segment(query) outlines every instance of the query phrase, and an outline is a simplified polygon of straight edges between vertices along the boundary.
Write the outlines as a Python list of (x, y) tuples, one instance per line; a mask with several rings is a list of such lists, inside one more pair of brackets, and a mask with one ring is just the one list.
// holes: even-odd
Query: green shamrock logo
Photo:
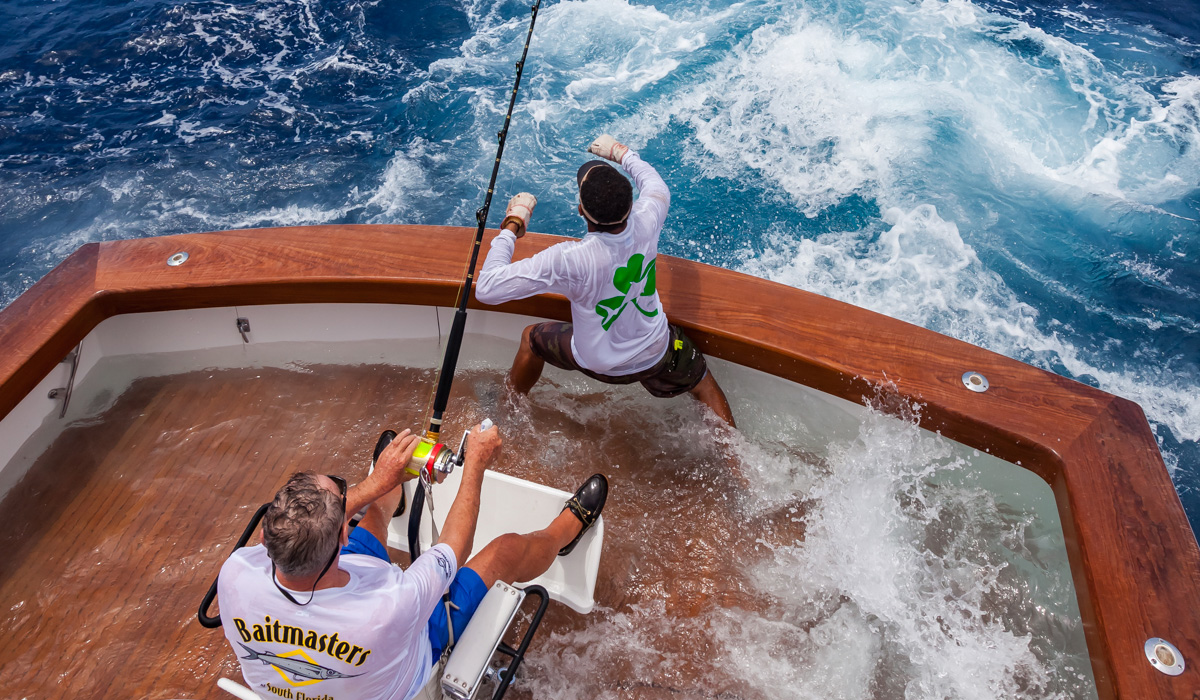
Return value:
[[(600, 301), (594, 310), (602, 317), (602, 329), (607, 331), (628, 305), (632, 304), (639, 312), (648, 317), (655, 317), (660, 310), (647, 311), (638, 304), (638, 297), (654, 296), (656, 288), (655, 260), (651, 260), (643, 269), (644, 255), (636, 254), (629, 258), (626, 264), (614, 271), (613, 284), (621, 294)], [(644, 280), (644, 284), (639, 291), (635, 284)]]

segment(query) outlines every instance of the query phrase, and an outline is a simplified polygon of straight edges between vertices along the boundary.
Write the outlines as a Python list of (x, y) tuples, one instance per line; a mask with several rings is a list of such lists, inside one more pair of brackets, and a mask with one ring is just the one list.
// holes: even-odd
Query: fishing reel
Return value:
[[(435, 441), (428, 436), (421, 438), (406, 468), (409, 473), (420, 477), (425, 484), (440, 483), (453, 472), (456, 467), (461, 467), (465, 458), (465, 446), (471, 431), (469, 429), (464, 432), (457, 450), (452, 450), (444, 444)], [(485, 419), (481, 424), (482, 431), (489, 429), (494, 425), (490, 419)]]

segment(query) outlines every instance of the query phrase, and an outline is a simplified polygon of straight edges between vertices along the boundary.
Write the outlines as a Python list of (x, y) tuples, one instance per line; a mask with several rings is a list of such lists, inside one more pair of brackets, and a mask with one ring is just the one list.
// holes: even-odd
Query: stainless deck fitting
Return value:
[(986, 391), (989, 387), (988, 381), (986, 377), (979, 373), (974, 371), (968, 371), (962, 375), (962, 382), (966, 388), (974, 392), (981, 393)]
[(1172, 644), (1161, 638), (1151, 638), (1146, 641), (1144, 649), (1147, 658), (1155, 669), (1167, 675), (1174, 676), (1182, 674), (1185, 669), (1185, 662), (1179, 650)]

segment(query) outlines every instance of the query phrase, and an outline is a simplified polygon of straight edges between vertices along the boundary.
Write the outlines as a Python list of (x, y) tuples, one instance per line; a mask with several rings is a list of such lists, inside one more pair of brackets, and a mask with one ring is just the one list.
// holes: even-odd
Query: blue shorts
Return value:
[[(458, 608), (451, 610), (450, 619), (454, 627), (456, 641), (461, 636), (471, 618), (488, 591), (478, 573), (466, 567), (459, 569), (449, 588), (450, 600)], [(427, 623), (427, 632), (431, 642), (433, 663), (437, 661), (449, 643), (449, 634), (446, 618), (446, 606), (440, 598)], [(376, 557), (390, 563), (386, 549), (373, 534), (361, 527), (355, 527), (351, 532), (348, 545), (342, 547), (341, 554), (364, 554)]]
[(392, 563), (385, 547), (375, 536), (363, 527), (354, 527), (350, 532), (348, 544), (340, 550), (340, 554), (363, 554), (376, 557), (386, 562)]
[[(469, 568), (464, 567), (459, 569), (449, 588), (450, 600), (458, 609), (451, 609), (450, 618), (454, 628), (456, 641), (461, 637), (468, 623), (489, 589), (484, 584), (478, 573)], [(432, 646), (432, 660), (435, 664), (449, 643), (449, 633), (446, 620), (446, 604), (440, 599), (428, 621), (428, 633)]]

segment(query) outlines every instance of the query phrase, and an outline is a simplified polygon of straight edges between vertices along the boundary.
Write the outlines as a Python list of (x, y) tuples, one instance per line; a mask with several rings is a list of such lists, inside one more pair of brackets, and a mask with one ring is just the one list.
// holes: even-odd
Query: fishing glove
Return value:
[(596, 138), (588, 148), (589, 152), (601, 157), (615, 162), (619, 164), (629, 150), (628, 147), (618, 142), (610, 134), (602, 134)]
[(517, 238), (521, 238), (526, 233), (528, 225), (537, 201), (535, 196), (526, 192), (521, 192), (511, 198), (506, 209), (506, 216), (501, 225), (502, 229), (512, 222), (518, 228), (514, 233)]

